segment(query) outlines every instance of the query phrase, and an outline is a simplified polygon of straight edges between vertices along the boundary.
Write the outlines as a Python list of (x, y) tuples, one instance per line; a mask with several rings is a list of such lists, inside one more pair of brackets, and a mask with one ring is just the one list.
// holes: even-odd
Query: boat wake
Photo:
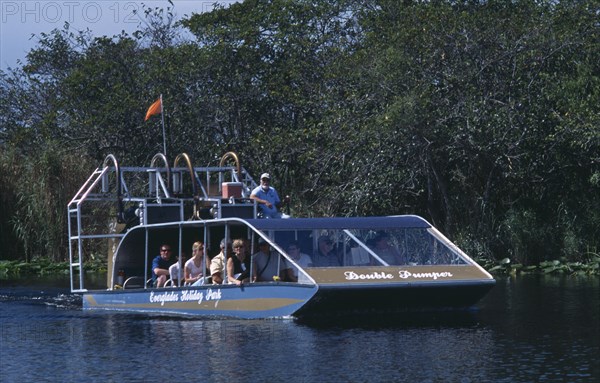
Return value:
[(38, 305), (43, 305), (63, 309), (74, 310), (81, 310), (81, 296), (76, 294), (71, 294), (68, 289), (54, 288), (41, 289), (33, 287), (0, 287), (0, 303), (16, 303)]

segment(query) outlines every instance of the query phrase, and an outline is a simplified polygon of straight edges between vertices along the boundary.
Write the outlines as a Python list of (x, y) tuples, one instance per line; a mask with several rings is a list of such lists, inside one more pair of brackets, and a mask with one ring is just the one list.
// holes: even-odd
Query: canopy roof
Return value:
[(381, 229), (402, 228), (428, 228), (432, 226), (421, 217), (410, 215), (404, 215), (402, 216), (370, 217), (345, 217), (323, 218), (301, 218), (279, 219), (251, 219), (245, 220), (251, 225), (260, 230), (296, 230), (319, 229), (372, 229), (377, 230)]

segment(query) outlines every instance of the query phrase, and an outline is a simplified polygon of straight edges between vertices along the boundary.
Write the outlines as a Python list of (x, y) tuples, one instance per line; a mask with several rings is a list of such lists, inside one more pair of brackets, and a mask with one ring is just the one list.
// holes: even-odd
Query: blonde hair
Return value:
[(242, 246), (242, 247), (245, 246), (245, 241), (242, 239), (237, 239), (233, 241), (232, 247), (234, 248)]
[(196, 250), (200, 248), (202, 245), (203, 247), (203, 242), (199, 241), (197, 241), (193, 243), (192, 250)]

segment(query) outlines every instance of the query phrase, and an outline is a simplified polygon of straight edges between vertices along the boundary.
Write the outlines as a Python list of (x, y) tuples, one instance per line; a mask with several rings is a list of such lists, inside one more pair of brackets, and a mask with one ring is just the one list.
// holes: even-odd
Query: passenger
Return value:
[(231, 244), (224, 239), (220, 243), (221, 252), (212, 258), (210, 265), (210, 272), (212, 279), (212, 284), (222, 284), (224, 279), (225, 271), (225, 250), (227, 245), (227, 254), (229, 257), (233, 256), (231, 249)]
[(228, 282), (232, 284), (241, 285), (245, 282), (249, 282), (250, 272), (250, 257), (247, 257), (245, 249), (244, 240), (240, 239), (236, 239), (233, 243), (233, 248), (234, 256), (228, 257), (227, 260), (227, 274)]
[(255, 265), (255, 273), (257, 281), (274, 281), (281, 280), (287, 273), (286, 269), (288, 268), (287, 262), (281, 259), (280, 255), (271, 251), (270, 245), (262, 238), (260, 238), (258, 243), (259, 251), (253, 255), (253, 261)]
[(167, 244), (163, 244), (160, 248), (160, 255), (156, 256), (153, 260), (152, 265), (152, 276), (153, 286), (158, 287), (163, 287), (166, 281), (169, 276), (169, 268), (175, 262), (171, 258), (172, 253), (171, 246)]
[(314, 267), (333, 267), (342, 265), (337, 255), (333, 250), (333, 243), (331, 239), (327, 236), (321, 236), (318, 240), (317, 249), (312, 258)]
[(345, 242), (338, 242), (333, 244), (333, 251), (336, 255), (342, 265), (347, 265), (350, 251), (350, 248), (343, 243)]
[[(293, 241), (288, 244), (287, 251), (290, 256), (297, 264), (303, 268), (309, 267), (313, 267), (313, 262), (309, 255), (301, 252), (298, 241)], [(303, 273), (299, 273), (299, 270), (294, 266), (289, 265), (288, 280), (295, 282), (308, 283), (309, 281), (307, 277)]]
[(262, 214), (263, 218), (289, 218), (289, 216), (282, 214), (279, 210), (281, 206), (281, 201), (275, 188), (270, 186), (270, 175), (267, 173), (263, 173), (260, 178), (260, 185), (255, 188), (251, 193), (250, 198), (256, 201), (259, 209)]
[(179, 281), (180, 277), (183, 282), (184, 280), (184, 272), (179, 272), (181, 264), (185, 265), (185, 263), (187, 259), (185, 252), (181, 252), (179, 259), (176, 260), (169, 268), (169, 275), (171, 280), (172, 286), (178, 286), (180, 285)]
[(389, 244), (389, 235), (384, 232), (380, 232), (374, 237), (374, 242), (373, 251), (383, 260), (390, 265), (403, 265), (407, 263), (403, 258), (399, 251), (394, 247)]
[(184, 270), (185, 274), (185, 280), (186, 284), (190, 284), (193, 286), (198, 286), (204, 284), (204, 277), (206, 269), (205, 265), (204, 256), (204, 243), (198, 241), (193, 244), (192, 249), (192, 258), (186, 262)]

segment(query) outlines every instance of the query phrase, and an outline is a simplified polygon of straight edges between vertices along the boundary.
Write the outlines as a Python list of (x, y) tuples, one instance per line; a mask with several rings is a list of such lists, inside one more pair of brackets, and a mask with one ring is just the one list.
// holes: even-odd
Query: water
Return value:
[(61, 280), (37, 281), (36, 286), (18, 287), (14, 282), (0, 281), (0, 382), (38, 381), (111, 382), (149, 381), (242, 382), (278, 381), (290, 382), (600, 382), (600, 278), (574, 277), (527, 277), (498, 279), (498, 284), (472, 311), (411, 315), (400, 317), (330, 323), (299, 323), (293, 320), (204, 320), (154, 316), (82, 312), (80, 299), (68, 293), (68, 282)]

